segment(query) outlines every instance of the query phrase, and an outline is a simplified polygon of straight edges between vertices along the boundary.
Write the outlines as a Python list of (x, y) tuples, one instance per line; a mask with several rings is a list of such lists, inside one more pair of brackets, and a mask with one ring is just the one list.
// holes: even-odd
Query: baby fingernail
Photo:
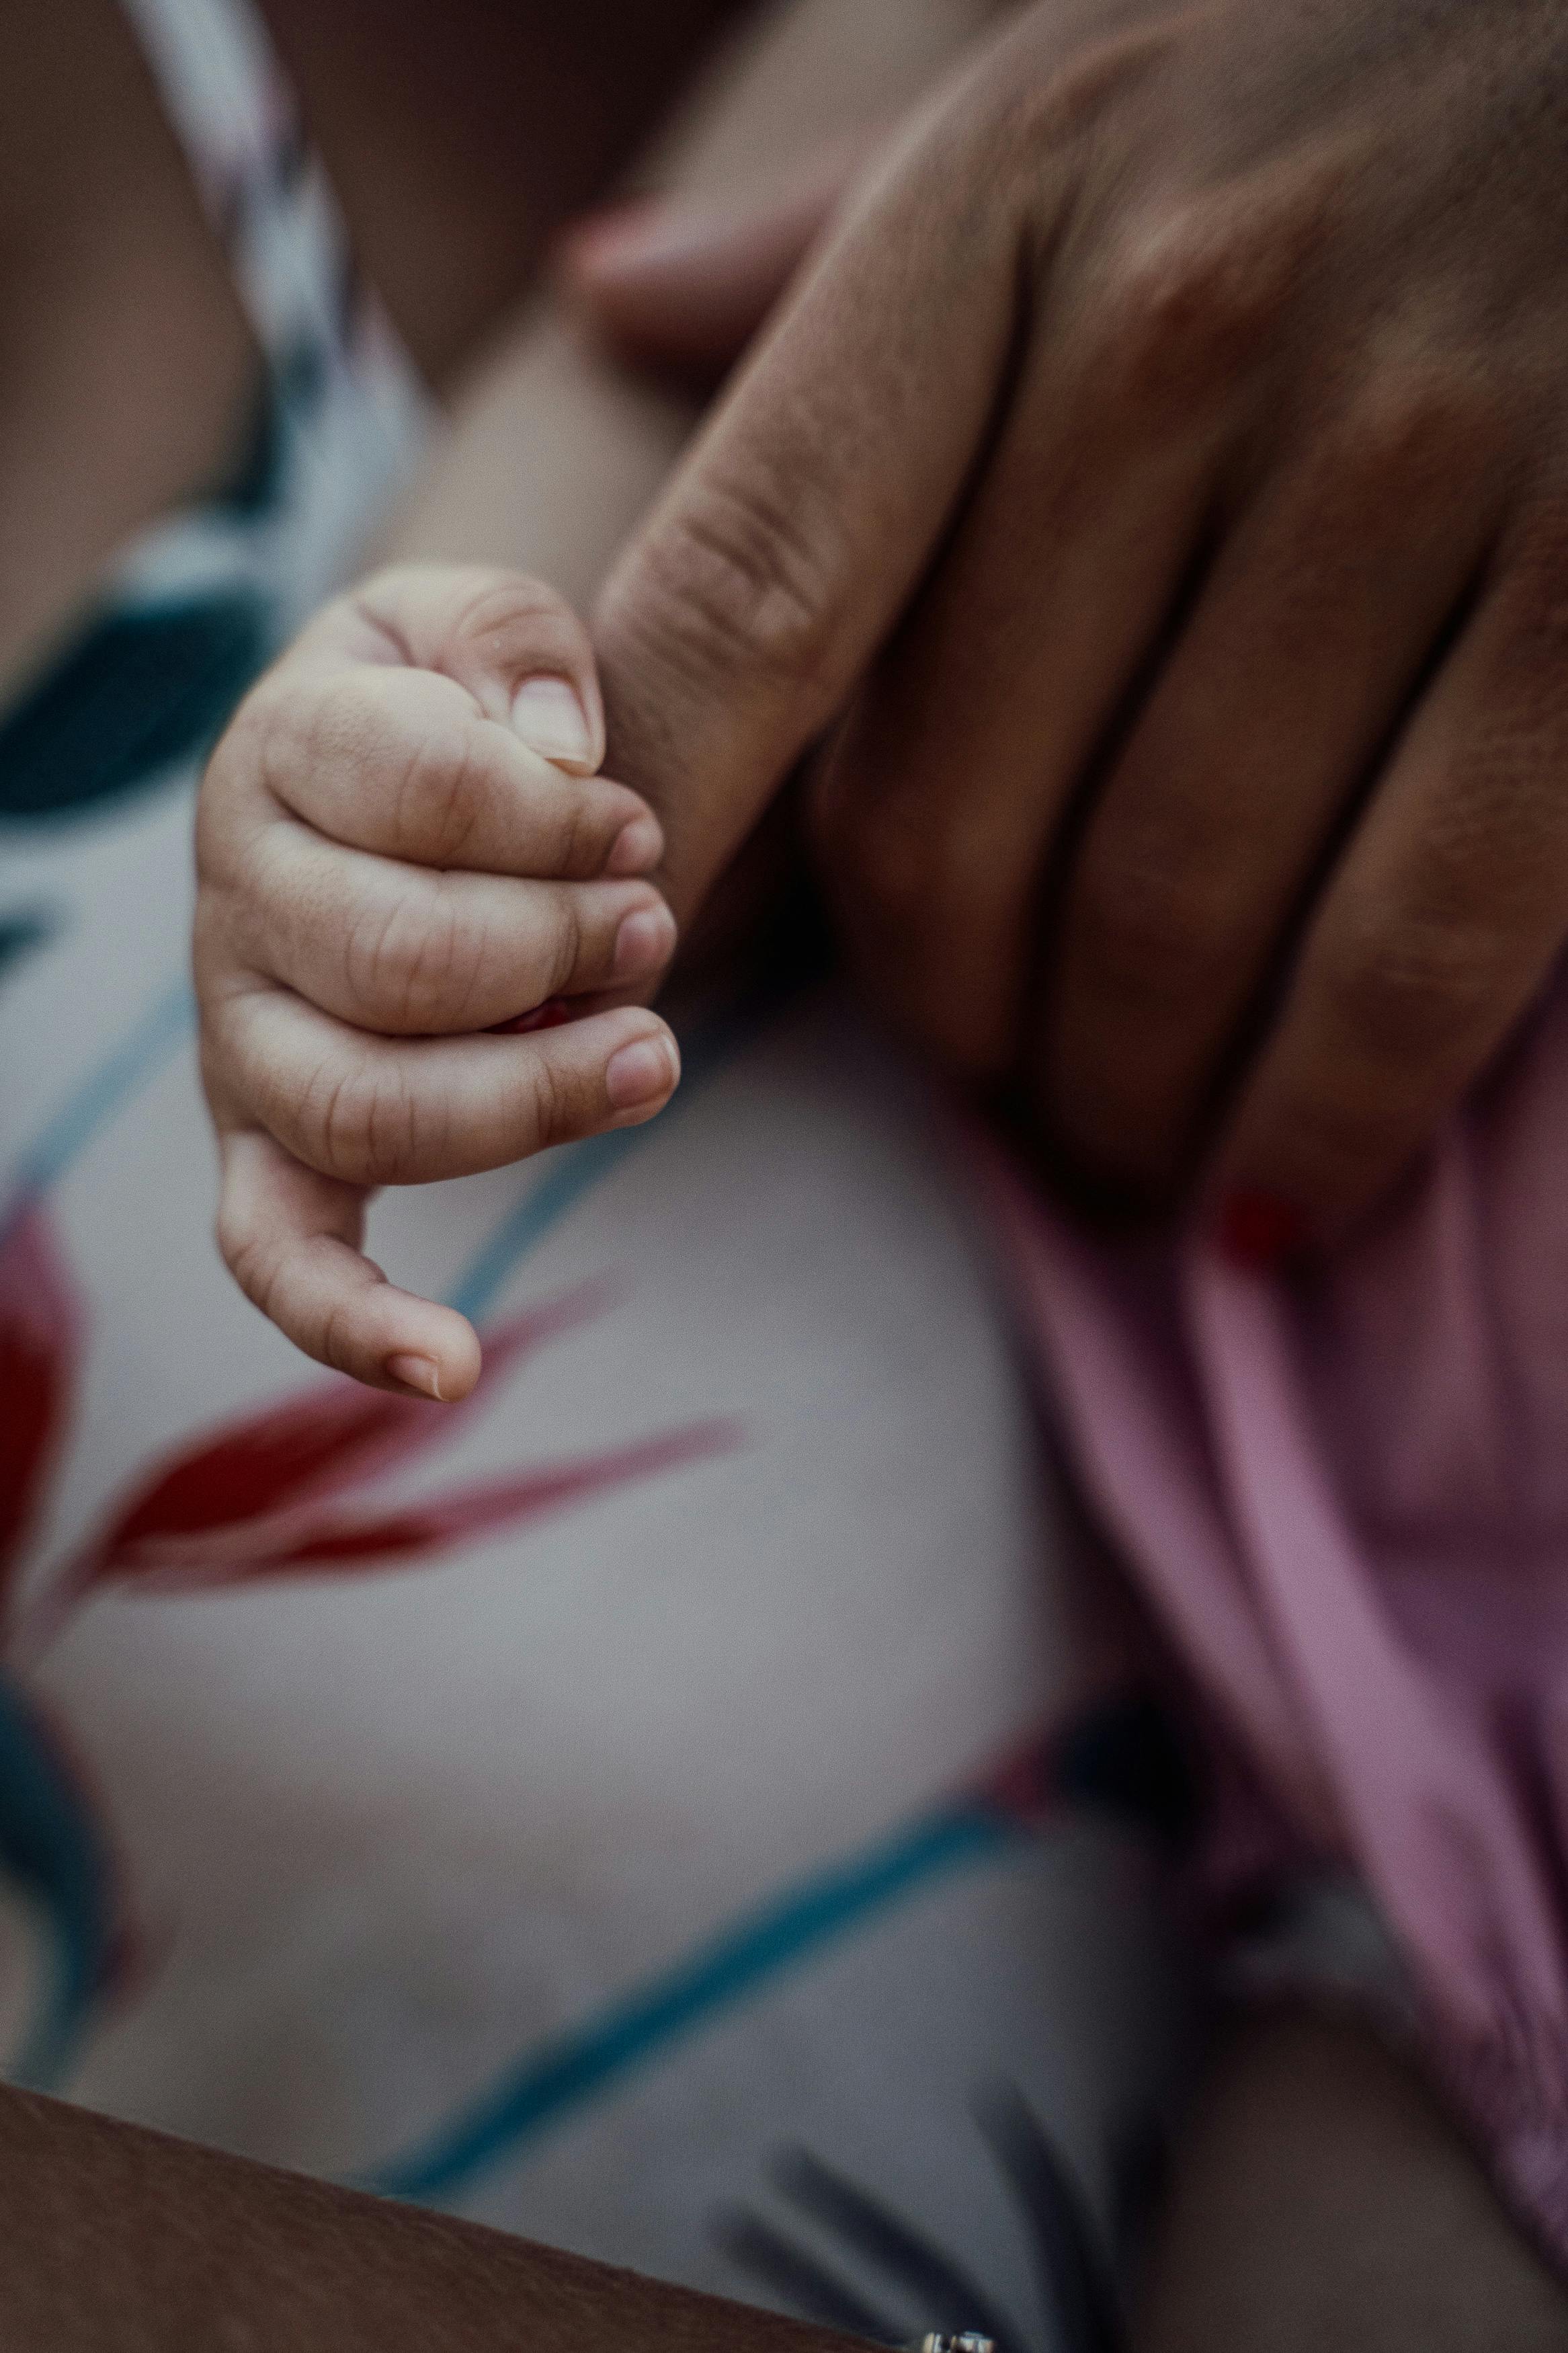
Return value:
[(666, 1035), (643, 1039), (621, 1048), (610, 1060), (605, 1070), (605, 1091), (613, 1109), (627, 1112), (659, 1101), (670, 1092), (679, 1075), (679, 1053)]
[(664, 848), (661, 829), (651, 815), (642, 814), (629, 820), (617, 836), (610, 849), (605, 863), (605, 873), (617, 876), (639, 874), (656, 866)]
[(1302, 1212), (1289, 1200), (1263, 1189), (1245, 1188), (1232, 1193), (1220, 1208), (1217, 1237), (1222, 1252), (1232, 1261), (1250, 1271), (1270, 1271), (1306, 1250), (1310, 1239), (1309, 1225)]
[(662, 903), (637, 909), (623, 917), (616, 936), (612, 970), (615, 980), (628, 981), (648, 974), (663, 966), (673, 948), (676, 927), (670, 912)]
[(435, 1360), (418, 1354), (397, 1354), (386, 1360), (385, 1369), (389, 1377), (429, 1398), (439, 1401), (443, 1398), (439, 1382), (439, 1369)]
[(542, 675), (526, 680), (512, 701), (513, 730), (523, 743), (552, 763), (589, 773), (596, 764), (595, 743), (586, 714), (574, 688), (564, 678)]

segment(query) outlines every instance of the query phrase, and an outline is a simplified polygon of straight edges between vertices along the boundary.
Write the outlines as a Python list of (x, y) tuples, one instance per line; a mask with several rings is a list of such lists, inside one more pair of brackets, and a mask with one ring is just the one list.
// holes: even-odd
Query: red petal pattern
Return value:
[(0, 1592), (7, 1587), (40, 1506), (68, 1412), (79, 1354), (81, 1324), (76, 1296), (42, 1207), (34, 1202), (12, 1218), (0, 1242)]
[(78, 1570), (81, 1585), (178, 1548), (194, 1536), (232, 1532), (244, 1551), (249, 1525), (365, 1480), (392, 1461), (401, 1461), (453, 1436), (476, 1405), (489, 1400), (508, 1367), (548, 1340), (603, 1312), (614, 1294), (614, 1285), (599, 1281), (575, 1288), (544, 1306), (524, 1312), (486, 1334), (484, 1372), (474, 1392), (460, 1405), (438, 1408), (423, 1400), (369, 1390), (344, 1377), (333, 1376), (279, 1407), (228, 1422), (158, 1466), (91, 1546)]
[(741, 1427), (731, 1420), (687, 1427), (583, 1459), (427, 1498), (377, 1514), (327, 1514), (301, 1524), (297, 1516), (286, 1530), (270, 1524), (276, 1541), (246, 1554), (237, 1546), (216, 1552), (191, 1544), (185, 1564), (165, 1553), (160, 1560), (139, 1567), (122, 1561), (112, 1574), (143, 1592), (167, 1593), (217, 1589), (258, 1578), (322, 1575), (416, 1564), (460, 1541), (543, 1519), (596, 1493), (728, 1450), (741, 1442)]

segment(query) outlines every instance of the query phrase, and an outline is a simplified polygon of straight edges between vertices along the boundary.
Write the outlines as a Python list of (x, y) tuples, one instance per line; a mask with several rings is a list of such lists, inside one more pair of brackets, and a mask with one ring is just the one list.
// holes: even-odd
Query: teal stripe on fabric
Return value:
[(57, 919), (49, 910), (34, 908), (24, 910), (0, 917), (0, 978), (8, 977), (12, 970), (46, 944), (56, 935)]
[(2, 1232), (19, 1206), (43, 1188), (54, 1183), (139, 1091), (153, 1079), (195, 1030), (195, 1000), (189, 982), (183, 979), (153, 1000), (132, 1028), (51, 1118), (24, 1160), (12, 1198), (0, 1216)]
[(495, 2165), (518, 2157), (551, 2126), (805, 1959), (809, 1955), (953, 1870), (991, 1860), (1028, 1841), (1028, 1831), (999, 1812), (970, 1803), (942, 1808), (903, 1827), (847, 1862), (826, 1866), (696, 1947), (675, 1964), (586, 2021), (526, 2052), (496, 2084), (405, 2154), (375, 2169), (361, 2185), (381, 2194), (426, 2202), (450, 2195)]
[(54, 1943), (54, 1968), (23, 2050), (8, 2072), (8, 2079), (38, 2089), (62, 2085), (90, 2023), (95, 2003), (112, 1972), (116, 1946), (112, 1870), (102, 1831), (92, 1806), (33, 1701), (9, 1678), (0, 1678), (0, 1869), (47, 1922)]
[(221, 588), (157, 606), (103, 613), (0, 722), (0, 823), (73, 819), (170, 776), (175, 764), (204, 754), (269, 656), (273, 635), (269, 608), (255, 589)]
[(484, 1242), (447, 1297), (447, 1303), (475, 1322), (483, 1318), (520, 1261), (572, 1208), (645, 1142), (672, 1115), (668, 1112), (647, 1126), (620, 1131), (565, 1147)]

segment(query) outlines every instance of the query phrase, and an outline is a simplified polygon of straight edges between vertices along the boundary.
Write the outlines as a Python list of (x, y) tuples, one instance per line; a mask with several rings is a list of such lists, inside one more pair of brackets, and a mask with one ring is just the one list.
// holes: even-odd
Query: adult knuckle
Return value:
[(838, 617), (833, 582), (843, 575), (836, 557), (838, 534), (805, 486), (791, 496), (769, 485), (761, 468), (754, 481), (709, 478), (643, 543), (609, 612), (612, 624), (634, 610), (642, 617), (641, 633), (656, 633), (658, 650), (679, 675), (699, 684), (739, 675), (809, 691), (830, 670)]
[(1159, 411), (1235, 383), (1279, 316), (1289, 290), (1289, 275), (1279, 249), (1284, 241), (1246, 217), (1233, 203), (1191, 198), (1143, 216), (1123, 229), (1099, 286), (1096, 372), (1107, 393)]
[(976, 125), (983, 141), (978, 162), (993, 162), (998, 148), (1014, 152), (1027, 169), (1093, 137), (1120, 100), (1133, 91), (1169, 39), (1163, 24), (1118, 31), (1078, 43), (1063, 57), (1053, 27), (1045, 57), (1037, 51), (1038, 24), (1022, 27), (1025, 70), (1019, 72), (1016, 53), (1005, 42), (993, 51), (974, 87), (982, 104)]
[(1489, 470), (1504, 452), (1507, 427), (1499, 408), (1480, 385), (1457, 368), (1411, 363), (1385, 369), (1355, 398), (1335, 447), (1335, 461), (1359, 501), (1388, 493), (1397, 502), (1397, 512), (1407, 517), (1412, 501), (1452, 498), (1456, 480), (1465, 473)]

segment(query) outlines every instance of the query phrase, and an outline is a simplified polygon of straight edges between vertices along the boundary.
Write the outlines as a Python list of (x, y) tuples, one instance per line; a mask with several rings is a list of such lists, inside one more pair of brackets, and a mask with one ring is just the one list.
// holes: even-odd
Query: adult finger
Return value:
[(1440, 1117), (1486, 1064), (1545, 982), (1568, 932), (1568, 501), (1511, 539), (1481, 606), (1415, 714), (1333, 878), (1305, 938), (1277, 1028), (1213, 1171), (1215, 1192), (1279, 1204), (1278, 1230), (1337, 1229), (1386, 1189)]
[(221, 1184), (216, 1235), (225, 1261), (252, 1303), (306, 1354), (373, 1387), (456, 1402), (473, 1389), (480, 1366), (480, 1345), (470, 1324), (457, 1312), (396, 1288), (362, 1250), (365, 1189), (321, 1175), (292, 1159), (272, 1137), (258, 1129), (220, 1134)]
[(1500, 491), (1484, 423), (1468, 389), (1411, 371), (1367, 390), (1325, 427), (1237, 525), (1089, 816), (1061, 913), (1046, 1019), (1045, 1090), (1054, 1129), (1086, 1168), (1152, 1196), (1176, 1181), (1246, 1009), (1255, 1001), (1345, 811), (1383, 749), (1444, 628), (1475, 577), (1497, 520)]
[(1014, 1062), (1046, 869), (1079, 788), (1148, 673), (1204, 545), (1225, 466), (1253, 394), (1240, 358), (1275, 293), (1277, 271), (1250, 283), (1233, 267), (1227, 223), (1200, 219), (1142, 225), (1069, 299), (1064, 292), (1021, 355), (1013, 410), (940, 565), (860, 696), (818, 787), (816, 817), (829, 873), (868, 984), (891, 1013), (970, 1076), (1000, 1077)]
[(994, 105), (965, 89), (947, 102), (930, 135), (918, 126), (859, 197), (610, 576), (595, 623), (610, 720), (612, 765), (651, 801), (667, 831), (664, 882), (679, 919), (703, 894), (795, 759), (839, 704), (897, 617), (948, 524), (990, 419), (1014, 339), (1024, 231), (1050, 216), (1069, 179), (1068, 141), (1015, 142), (1012, 153)]
[(521, 739), (510, 725), (482, 714), (468, 687), (429, 670), (378, 666), (314, 649), (295, 651), (250, 698), (214, 758), (216, 790), (203, 801), (204, 849), (218, 867), (244, 851), (268, 813), (254, 793), (222, 790), (225, 770), (253, 776), (271, 800), (336, 841), (421, 864), (496, 873), (576, 879), (649, 871), (663, 845), (657, 823), (637, 795), (606, 778), (573, 776)]
[(210, 1091), (220, 1125), (263, 1124), (292, 1156), (321, 1174), (357, 1185), (420, 1183), (478, 1173), (610, 1128), (639, 1124), (664, 1108), (679, 1077), (679, 1053), (668, 1027), (641, 1008), (615, 1008), (524, 1035), (395, 1039), (366, 1034), (320, 1011), (289, 990), (257, 984), (228, 987), (205, 1007), (206, 1060), (215, 1076)]
[(418, 1037), (488, 1029), (558, 997), (655, 984), (674, 952), (676, 925), (657, 892), (647, 882), (560, 883), (424, 868), (341, 847), (303, 826), (281, 819), (261, 831), (247, 866), (245, 891), (226, 900), (220, 889), (204, 912), (204, 922), (224, 924), (231, 955), (346, 1022), (384, 1034)]

